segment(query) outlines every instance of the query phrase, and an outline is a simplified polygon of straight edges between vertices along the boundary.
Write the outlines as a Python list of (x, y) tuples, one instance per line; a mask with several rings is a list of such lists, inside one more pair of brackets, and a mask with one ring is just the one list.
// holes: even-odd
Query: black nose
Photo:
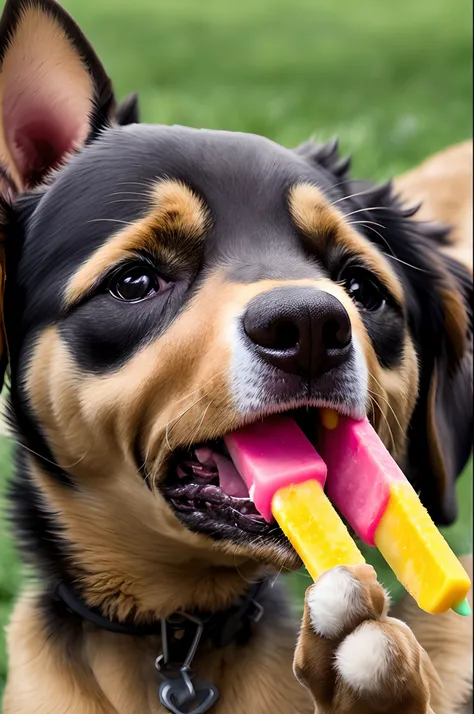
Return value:
[(244, 330), (254, 345), (260, 357), (270, 364), (287, 373), (298, 374), (308, 379), (316, 377), (342, 364), (351, 353), (351, 325), (349, 316), (341, 302), (329, 293), (309, 287), (288, 287), (274, 289), (258, 296), (251, 301), (243, 317)]

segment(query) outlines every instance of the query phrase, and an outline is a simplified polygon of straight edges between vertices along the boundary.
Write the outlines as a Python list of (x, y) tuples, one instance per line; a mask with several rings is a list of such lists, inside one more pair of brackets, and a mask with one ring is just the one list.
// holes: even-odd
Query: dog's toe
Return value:
[(394, 661), (397, 655), (390, 638), (378, 622), (368, 621), (363, 623), (353, 632), (345, 638), (336, 652), (335, 661), (336, 670), (343, 681), (358, 692), (372, 692), (381, 688), (389, 673), (393, 671)]
[(339, 566), (323, 574), (319, 579), (307, 592), (306, 603), (312, 628), (316, 634), (329, 639), (335, 639), (339, 638), (362, 622), (367, 619), (376, 619), (385, 613), (388, 605), (388, 598), (382, 587), (377, 581), (375, 572), (371, 566), (361, 565), (356, 567)]

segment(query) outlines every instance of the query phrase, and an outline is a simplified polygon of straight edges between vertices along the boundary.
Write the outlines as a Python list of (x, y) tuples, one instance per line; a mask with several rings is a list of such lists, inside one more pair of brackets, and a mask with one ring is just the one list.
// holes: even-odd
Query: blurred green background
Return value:
[[(359, 177), (384, 179), (410, 168), (430, 154), (471, 135), (471, 0), (398, 0), (392, 3), (367, 0), (184, 0), (66, 0), (62, 3), (75, 17), (98, 52), (113, 79), (119, 99), (132, 91), (139, 91), (143, 121), (259, 133), (290, 147), (313, 135), (322, 140), (339, 134), (343, 151), (354, 154), (354, 171)], [(6, 622), (21, 577), (4, 519), (0, 524), (0, 627)], [(458, 551), (470, 551), (472, 466), (461, 479), (461, 520), (448, 535)], [(10, 474), (10, 443), (0, 436), (0, 477), (1, 493)], [(293, 576), (292, 585), (298, 601), (309, 580), (303, 574)], [(0, 634), (0, 686), (5, 673), (4, 642)]]

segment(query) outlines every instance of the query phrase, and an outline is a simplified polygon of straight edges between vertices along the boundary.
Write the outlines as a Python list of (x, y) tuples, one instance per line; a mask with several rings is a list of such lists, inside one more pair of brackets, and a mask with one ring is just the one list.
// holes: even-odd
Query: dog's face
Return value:
[[(80, 32), (54, 4), (7, 3), (8, 43), (4, 45), (1, 84), (4, 106), (2, 156), (6, 198), (7, 266), (6, 319), (12, 381), (12, 402), (22, 440), (34, 455), (28, 474), (35, 537), (55, 529), (54, 551), (69, 575), (82, 582), (91, 603), (102, 604), (120, 590), (124, 598), (110, 607), (152, 608), (146, 597), (152, 578), (175, 570), (184, 579), (186, 569), (234, 565), (249, 574), (259, 561), (291, 569), (300, 563), (279, 529), (258, 515), (226, 452), (222, 437), (241, 426), (275, 412), (291, 412), (317, 447), (319, 406), (329, 406), (358, 418), (367, 413), (390, 451), (406, 469), (438, 521), (454, 517), (452, 484), (469, 452), (469, 421), (460, 402), (447, 417), (444, 389), (469, 398), (467, 358), (467, 296), (469, 276), (452, 274), (436, 255), (435, 237), (414, 224), (396, 203), (387, 187), (375, 190), (351, 184), (334, 146), (288, 150), (258, 136), (147, 125), (118, 126), (107, 77)], [(132, 105), (119, 110), (119, 124), (134, 116)], [(207, 595), (191, 596), (204, 604)]]

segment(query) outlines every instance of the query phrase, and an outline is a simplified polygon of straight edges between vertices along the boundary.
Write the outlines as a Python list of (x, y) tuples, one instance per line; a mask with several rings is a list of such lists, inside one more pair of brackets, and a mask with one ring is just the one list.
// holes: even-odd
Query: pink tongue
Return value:
[(214, 458), (219, 474), (219, 485), (223, 492), (230, 496), (238, 498), (249, 498), (249, 491), (238, 471), (230, 459), (224, 456), (215, 453)]
[(216, 466), (219, 473), (219, 485), (223, 492), (231, 497), (242, 498), (249, 498), (249, 493), (248, 489), (239, 473), (230, 459), (213, 451), (208, 447), (202, 447), (195, 450), (196, 457), (201, 464), (208, 466)]

